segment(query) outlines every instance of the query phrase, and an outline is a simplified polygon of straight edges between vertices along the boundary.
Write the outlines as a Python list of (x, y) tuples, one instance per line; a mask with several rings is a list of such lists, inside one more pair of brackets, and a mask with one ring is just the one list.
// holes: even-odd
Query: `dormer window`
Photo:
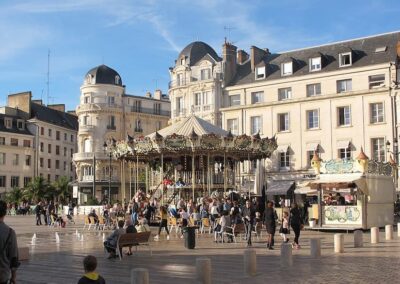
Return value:
[(23, 130), (24, 128), (24, 121), (22, 120), (17, 120), (17, 127), (19, 130)]
[(266, 74), (265, 70), (265, 66), (261, 66), (263, 67), (257, 67), (256, 70), (256, 80), (263, 79), (265, 78)]
[(208, 68), (206, 69), (202, 69), (201, 72), (201, 80), (206, 80), (210, 79), (210, 69)]
[(347, 53), (343, 53), (339, 54), (339, 67), (344, 67), (351, 66), (352, 64), (352, 53), (350, 52), (345, 52)]
[(117, 76), (115, 76), (115, 84), (118, 85), (120, 84), (120, 78), (117, 74)]
[(185, 59), (183, 56), (180, 60), (180, 64), (183, 65), (185, 65)]
[(293, 62), (286, 62), (288, 63), (284, 63), (281, 65), (282, 75), (283, 76), (292, 75), (293, 73)]
[(321, 70), (321, 57), (313, 57), (315, 58), (310, 58), (309, 63), (310, 68), (310, 72), (318, 71)]
[(92, 75), (90, 74), (89, 73), (86, 77), (86, 83), (88, 84), (92, 84)]
[(4, 122), (4, 126), (9, 129), (12, 128), (12, 119), (10, 118), (5, 118)]

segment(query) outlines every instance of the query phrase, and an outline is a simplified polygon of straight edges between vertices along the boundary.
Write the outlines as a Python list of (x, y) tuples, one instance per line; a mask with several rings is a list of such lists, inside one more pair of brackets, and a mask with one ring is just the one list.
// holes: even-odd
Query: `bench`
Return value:
[(124, 247), (131, 246), (135, 246), (136, 248), (136, 253), (137, 251), (137, 247), (141, 245), (144, 245), (148, 247), (150, 251), (150, 255), (152, 255), (151, 246), (150, 248), (149, 241), (151, 233), (152, 232), (142, 232), (138, 233), (128, 233), (120, 235), (118, 239), (116, 250), (116, 251), (121, 261), (122, 257), (122, 248)]

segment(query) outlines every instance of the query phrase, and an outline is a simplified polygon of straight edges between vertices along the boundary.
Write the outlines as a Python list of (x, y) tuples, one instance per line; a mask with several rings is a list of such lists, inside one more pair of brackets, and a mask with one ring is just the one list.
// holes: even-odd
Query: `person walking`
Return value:
[(277, 216), (275, 211), (273, 207), (273, 202), (269, 201), (268, 200), (267, 207), (264, 213), (264, 224), (265, 224), (268, 235), (267, 243), (267, 247), (269, 250), (273, 250), (274, 242), (274, 236), (276, 228), (276, 220)]
[(7, 204), (2, 200), (0, 200), (0, 283), (5, 283), (16, 284), (16, 271), (19, 266), (18, 255), (18, 248), (16, 235), (14, 230), (8, 226), (4, 223), (4, 219), (7, 212)]
[(42, 206), (40, 201), (36, 206), (35, 208), (36, 220), (36, 225), (39, 226), (37, 225), (42, 225), (41, 218)]
[(161, 206), (160, 209), (161, 220), (160, 222), (158, 234), (154, 237), (155, 240), (159, 240), (159, 238), (162, 228), (165, 228), (165, 230), (167, 234), (167, 240), (169, 240), (169, 236), (168, 221), (168, 214), (167, 210), (165, 206)]
[(300, 247), (299, 243), (300, 231), (303, 225), (303, 221), (301, 215), (300, 209), (299, 209), (297, 204), (295, 203), (293, 203), (290, 212), (290, 225), (292, 228), (295, 235), (294, 240), (293, 244), (292, 242), (292, 247), (296, 249), (299, 249)]
[(250, 200), (246, 200), (245, 206), (242, 210), (243, 221), (245, 225), (245, 229), (247, 244), (248, 247), (252, 246), (251, 235), (253, 228), (255, 217), (255, 210), (253, 206), (252, 205)]

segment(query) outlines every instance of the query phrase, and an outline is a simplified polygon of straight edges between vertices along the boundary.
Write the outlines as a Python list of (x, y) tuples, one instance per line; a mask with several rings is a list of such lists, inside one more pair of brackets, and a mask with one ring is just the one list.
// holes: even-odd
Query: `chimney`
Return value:
[(397, 44), (396, 48), (397, 52), (397, 56), (400, 57), (400, 41), (398, 41)]
[(53, 104), (51, 105), (47, 105), (48, 108), (56, 110), (61, 112), (65, 112), (65, 104)]
[(262, 58), (268, 54), (269, 54), (269, 50), (267, 53), (267, 51), (254, 46), (252, 46), (251, 49), (250, 53), (251, 63), (251, 70), (253, 71), (255, 70), (255, 66), (262, 60)]
[(223, 71), (224, 73), (224, 80), (225, 86), (229, 84), (232, 80), (236, 74), (236, 70), (237, 68), (236, 63), (237, 53), (236, 55), (237, 47), (230, 43), (226, 41), (225, 41), (224, 45), (223, 43), (222, 53), (224, 69)]
[(30, 117), (31, 105), (31, 96), (32, 98), (31, 92), (21, 92), (23, 93), (12, 94), (8, 96), (8, 107), (14, 108), (17, 109), (22, 112), (26, 114), (24, 115), (20, 115), (23, 116)]
[(152, 96), (151, 92), (146, 92), (145, 97), (147, 98), (151, 98)]
[(249, 57), (249, 55), (243, 50), (238, 50), (237, 53), (237, 60), (238, 64), (243, 64)]
[(162, 91), (158, 89), (156, 91), (155, 89), (154, 95), (154, 99), (159, 100), (161, 100), (162, 96)]

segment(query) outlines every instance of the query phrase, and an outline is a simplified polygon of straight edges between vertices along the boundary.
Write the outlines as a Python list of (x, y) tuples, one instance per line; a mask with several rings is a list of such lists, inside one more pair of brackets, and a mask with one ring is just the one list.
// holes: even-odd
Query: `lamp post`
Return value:
[(110, 145), (107, 144), (107, 142), (104, 142), (103, 147), (104, 153), (109, 155), (109, 180), (108, 197), (108, 201), (110, 205), (111, 203), (111, 172), (112, 154), (112, 148), (110, 147), (115, 147), (116, 143), (116, 141), (112, 138)]

